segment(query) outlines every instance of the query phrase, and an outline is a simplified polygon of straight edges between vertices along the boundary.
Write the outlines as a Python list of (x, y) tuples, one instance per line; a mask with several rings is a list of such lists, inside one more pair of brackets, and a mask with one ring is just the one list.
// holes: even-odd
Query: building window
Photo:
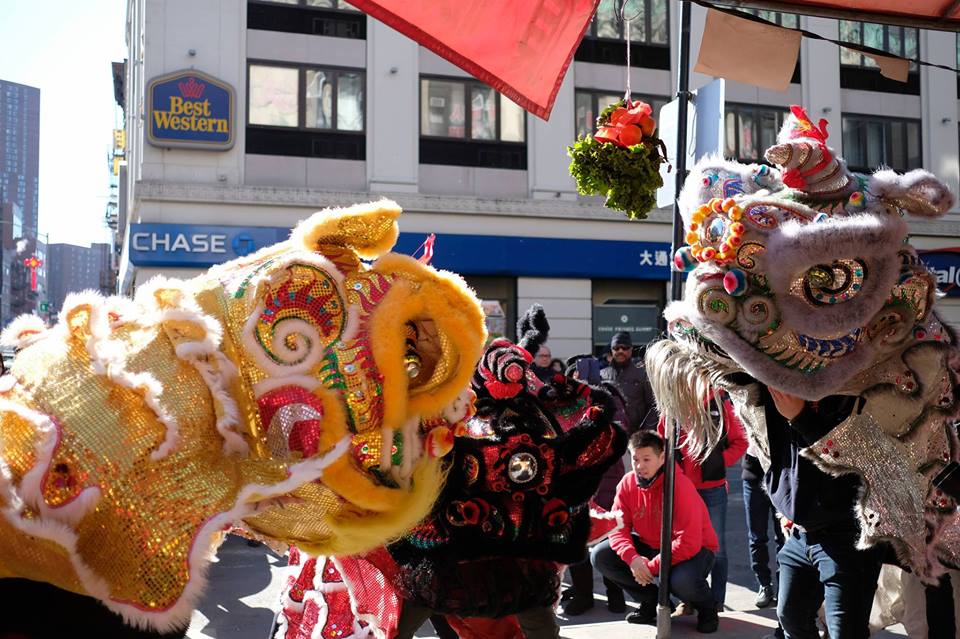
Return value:
[(365, 74), (361, 71), (324, 68), (285, 66), (268, 63), (251, 63), (249, 67), (248, 88), (248, 121), (247, 152), (258, 153), (363, 159), (365, 143), (363, 136), (365, 116)]
[[(667, 0), (627, 0), (623, 14), (630, 19), (630, 41), (651, 44), (668, 45), (668, 9)], [(625, 39), (625, 26), (616, 13), (620, 5), (620, 0), (601, 0), (595, 14), (585, 35), (588, 37), (621, 40)]]
[(884, 165), (900, 172), (920, 168), (922, 159), (920, 120), (884, 118), (872, 116), (843, 114), (842, 119), (842, 134), (844, 155), (848, 165), (854, 171), (869, 173)]
[[(624, 12), (626, 17), (630, 18), (629, 33), (632, 59), (640, 66), (670, 70), (669, 43), (669, 9), (667, 0), (627, 0)], [(574, 58), (579, 61), (623, 65), (626, 57), (626, 30), (617, 13), (621, 0), (601, 0)]]
[(310, 7), (328, 9), (334, 9), (357, 12), (359, 11), (356, 7), (342, 0), (259, 0), (257, 1), (269, 4), (293, 5)]
[(737, 10), (754, 15), (764, 20), (786, 28), (796, 29), (799, 27), (798, 16), (794, 14), (775, 11), (743, 8), (737, 7)]
[(421, 78), (421, 136), (428, 136), (477, 140), (497, 140), (507, 142), (525, 142), (525, 125), (524, 110), (488, 86), (476, 81), (469, 81)]
[[(624, 94), (604, 91), (577, 89), (575, 93), (575, 124), (577, 137), (592, 135), (596, 128), (596, 119), (602, 111), (611, 105), (623, 99)], [(634, 100), (641, 100), (648, 103), (652, 107), (654, 119), (659, 117), (659, 111), (668, 100), (658, 97), (634, 96)]]
[[(870, 47), (887, 52), (892, 55), (914, 61), (918, 60), (918, 29), (915, 28), (853, 21), (839, 20), (840, 41)], [(919, 95), (919, 74), (915, 63), (910, 63), (910, 71), (907, 82), (899, 82), (881, 76), (876, 62), (870, 57), (851, 49), (840, 47), (841, 88), (870, 90)]]
[(350, 4), (341, 0), (249, 0), (247, 15), (247, 28), (254, 29), (356, 39), (366, 39), (366, 16)]
[(523, 109), (485, 84), (472, 80), (421, 78), (420, 109), (421, 113), (420, 134), (420, 162), (427, 164), (447, 164), (519, 169), (526, 169), (525, 124), (525, 113)]
[(786, 108), (746, 105), (728, 104), (725, 113), (725, 157), (742, 162), (766, 162), (763, 155), (766, 149), (776, 144), (777, 135), (788, 114)]

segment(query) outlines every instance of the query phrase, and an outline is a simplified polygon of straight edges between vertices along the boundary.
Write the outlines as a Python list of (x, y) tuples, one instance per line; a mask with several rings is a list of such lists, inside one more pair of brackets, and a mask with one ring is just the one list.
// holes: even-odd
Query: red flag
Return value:
[(351, 4), (430, 49), (496, 89), (525, 109), (547, 120), (567, 68), (600, 0), (352, 0)]
[(418, 260), (420, 262), (424, 264), (429, 264), (432, 259), (434, 252), (434, 247), (436, 236), (432, 232), (421, 246), (423, 248), (424, 252)]

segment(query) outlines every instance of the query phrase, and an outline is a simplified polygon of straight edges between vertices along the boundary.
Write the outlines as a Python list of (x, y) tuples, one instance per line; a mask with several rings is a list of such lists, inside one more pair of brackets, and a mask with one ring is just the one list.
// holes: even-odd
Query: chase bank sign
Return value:
[(163, 224), (144, 223), (131, 225), (129, 239), (129, 261), (135, 266), (204, 268), (250, 254), (261, 248), (288, 239), (290, 228)]
[(228, 84), (201, 72), (189, 70), (159, 76), (150, 81), (147, 91), (147, 138), (152, 145), (163, 147), (181, 147), (211, 150), (227, 150), (233, 146), (235, 122), (235, 96), (233, 88)]

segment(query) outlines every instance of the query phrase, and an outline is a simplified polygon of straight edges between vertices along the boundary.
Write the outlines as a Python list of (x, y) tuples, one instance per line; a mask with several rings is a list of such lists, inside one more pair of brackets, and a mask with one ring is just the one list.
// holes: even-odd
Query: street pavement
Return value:
[[(194, 613), (188, 635), (192, 639), (268, 639), (278, 605), (280, 589), (287, 573), (286, 561), (263, 546), (249, 547), (243, 539), (231, 536), (218, 552), (218, 562), (211, 567), (207, 592)], [(741, 491), (739, 465), (728, 470), (730, 485), (727, 527), (729, 570), (726, 609), (721, 615), (720, 630), (711, 636), (716, 638), (759, 639), (772, 634), (776, 624), (774, 607), (761, 610), (755, 608), (756, 585), (749, 565), (745, 518)], [(655, 627), (626, 624), (622, 614), (616, 615), (606, 610), (601, 579), (595, 573), (595, 607), (583, 615), (570, 618), (560, 617), (561, 637), (568, 639), (652, 639), (656, 637)], [(704, 637), (695, 630), (695, 616), (673, 618), (672, 637)], [(896, 626), (873, 636), (878, 639), (907, 636), (902, 626)], [(436, 637), (428, 623), (415, 635), (420, 638)], [(776, 549), (771, 544), (771, 557)]]

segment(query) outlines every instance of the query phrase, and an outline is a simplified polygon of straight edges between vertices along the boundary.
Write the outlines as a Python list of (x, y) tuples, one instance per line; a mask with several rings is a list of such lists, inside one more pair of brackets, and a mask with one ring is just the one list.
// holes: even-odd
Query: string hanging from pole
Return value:
[(632, 102), (631, 79), (631, 51), (630, 28), (630, 23), (639, 16), (643, 8), (642, 3), (633, 16), (627, 17), (626, 12), (628, 0), (621, 0), (617, 13), (617, 17), (624, 27), (624, 35), (626, 47), (626, 76), (625, 101), (628, 105)]

